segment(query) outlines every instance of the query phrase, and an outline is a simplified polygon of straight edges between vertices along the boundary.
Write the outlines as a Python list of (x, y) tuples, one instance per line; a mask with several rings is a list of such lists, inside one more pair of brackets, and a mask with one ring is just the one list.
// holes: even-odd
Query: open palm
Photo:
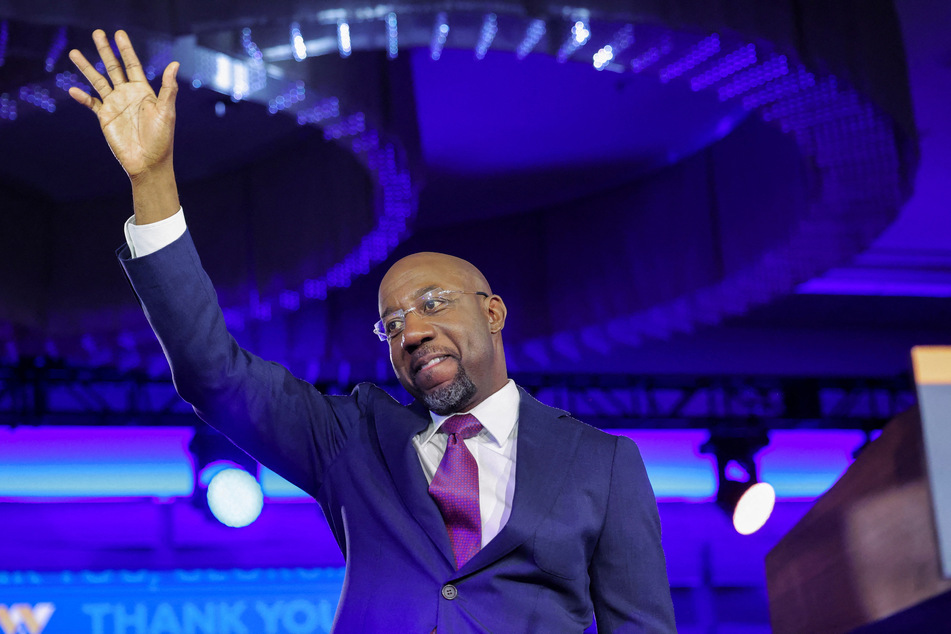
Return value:
[(70, 97), (95, 112), (108, 144), (124, 169), (133, 180), (156, 168), (171, 167), (175, 119), (175, 97), (177, 93), (176, 76), (179, 66), (175, 61), (164, 70), (161, 90), (157, 96), (149, 84), (127, 34), (123, 31), (116, 32), (116, 41), (125, 68), (116, 58), (103, 31), (97, 30), (92, 35), (108, 75), (108, 79), (98, 72), (78, 50), (70, 51), (70, 58), (100, 96), (99, 100), (75, 87), (69, 90)]

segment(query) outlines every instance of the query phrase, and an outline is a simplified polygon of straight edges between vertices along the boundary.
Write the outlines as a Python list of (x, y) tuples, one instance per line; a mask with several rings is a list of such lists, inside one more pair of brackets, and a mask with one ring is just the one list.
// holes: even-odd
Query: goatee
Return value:
[(475, 396), (477, 389), (460, 362), (456, 375), (449, 384), (439, 388), (428, 394), (423, 394), (423, 400), (429, 409), (439, 415), (446, 415), (458, 412)]

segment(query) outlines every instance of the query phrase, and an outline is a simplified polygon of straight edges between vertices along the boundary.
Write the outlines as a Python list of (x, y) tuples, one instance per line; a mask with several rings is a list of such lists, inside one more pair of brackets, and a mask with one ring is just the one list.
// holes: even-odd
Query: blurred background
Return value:
[[(155, 87), (167, 62), (180, 60), (176, 169), (188, 224), (237, 341), (330, 393), (347, 393), (359, 381), (374, 381), (405, 402), (373, 327), (378, 280), (395, 258), (423, 249), (453, 253), (479, 266), (509, 307), (505, 338), (510, 373), (531, 393), (587, 422), (638, 441), (658, 498), (678, 626), (684, 632), (769, 632), (763, 557), (891, 418), (916, 403), (909, 356), (911, 345), (948, 343), (951, 312), (951, 122), (951, 48), (944, 33), (951, 7), (940, 0), (852, 1), (596, 0), (577, 6), (524, 2), (362, 4), (351, 1), (188, 3), (173, 0), (67, 3), (3, 0), (0, 7), (0, 620), (1, 632), (328, 632), (342, 579), (342, 558), (313, 501), (209, 432), (175, 393), (164, 358), (114, 258), (131, 205), (129, 182), (104, 143), (94, 117), (65, 94), (73, 84), (88, 89), (65, 55), (73, 47), (95, 60), (91, 30), (126, 28)], [(742, 536), (731, 523), (733, 492), (759, 481), (773, 485), (776, 507), (760, 530)], [(216, 516), (208, 509), (209, 481), (226, 467), (251, 473), (249, 508), (228, 489)]]

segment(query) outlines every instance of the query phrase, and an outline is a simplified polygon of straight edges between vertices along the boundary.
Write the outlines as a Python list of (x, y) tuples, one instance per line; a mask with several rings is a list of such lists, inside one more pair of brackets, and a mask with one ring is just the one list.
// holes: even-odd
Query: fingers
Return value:
[(174, 111), (175, 99), (178, 91), (177, 74), (180, 66), (178, 62), (172, 62), (166, 68), (163, 74), (161, 87), (158, 96), (158, 103), (160, 108), (165, 112)]
[(72, 49), (69, 54), (70, 59), (90, 84), (99, 94), (102, 99), (106, 96), (113, 90), (109, 83), (93, 66), (79, 50)]
[(125, 66), (125, 71), (130, 81), (147, 81), (142, 66), (137, 57), (127, 33), (122, 30), (116, 31), (115, 40), (119, 51)]
[(108, 75), (113, 85), (121, 84), (126, 82), (125, 74), (109, 43), (107, 36), (103, 30), (98, 29), (93, 32), (92, 37)]
[(70, 87), (68, 93), (75, 101), (96, 113), (101, 103), (99, 100), (95, 99), (78, 87)]

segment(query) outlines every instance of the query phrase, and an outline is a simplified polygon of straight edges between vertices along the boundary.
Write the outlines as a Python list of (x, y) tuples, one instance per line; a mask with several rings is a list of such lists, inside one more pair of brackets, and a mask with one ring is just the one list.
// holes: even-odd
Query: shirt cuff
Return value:
[(134, 215), (126, 221), (124, 227), (125, 238), (130, 251), (131, 258), (142, 257), (153, 253), (170, 244), (183, 235), (187, 228), (182, 207), (170, 217), (157, 222), (144, 225), (135, 225)]

